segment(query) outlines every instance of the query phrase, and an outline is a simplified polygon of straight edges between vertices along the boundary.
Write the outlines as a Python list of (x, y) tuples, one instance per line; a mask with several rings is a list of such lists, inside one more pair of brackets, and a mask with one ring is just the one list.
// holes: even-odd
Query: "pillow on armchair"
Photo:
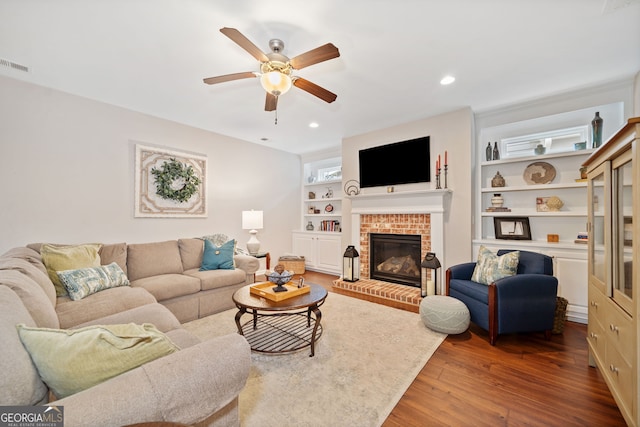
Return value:
[(488, 285), (502, 278), (515, 275), (517, 271), (519, 260), (519, 251), (510, 252), (500, 256), (495, 254), (483, 246), (481, 246), (478, 253), (478, 258), (471, 280), (478, 283)]

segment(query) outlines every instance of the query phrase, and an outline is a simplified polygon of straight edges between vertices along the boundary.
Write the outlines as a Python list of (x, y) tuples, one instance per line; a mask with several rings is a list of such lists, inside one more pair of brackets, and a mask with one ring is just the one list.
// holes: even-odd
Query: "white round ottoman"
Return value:
[(422, 320), (427, 327), (432, 330), (448, 334), (460, 334), (468, 329), (470, 322), (470, 314), (468, 309), (465, 304), (461, 301), (449, 296), (438, 295), (434, 295), (423, 298), (420, 304), (419, 312)]

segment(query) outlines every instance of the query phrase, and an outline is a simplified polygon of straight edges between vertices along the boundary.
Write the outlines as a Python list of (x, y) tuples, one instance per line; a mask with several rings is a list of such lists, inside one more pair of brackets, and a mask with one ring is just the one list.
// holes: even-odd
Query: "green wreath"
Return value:
[(186, 202), (198, 191), (198, 187), (201, 183), (201, 179), (195, 175), (194, 169), (179, 162), (174, 158), (170, 158), (170, 161), (165, 161), (160, 169), (152, 168), (150, 173), (155, 176), (156, 194), (162, 198), (182, 202)]

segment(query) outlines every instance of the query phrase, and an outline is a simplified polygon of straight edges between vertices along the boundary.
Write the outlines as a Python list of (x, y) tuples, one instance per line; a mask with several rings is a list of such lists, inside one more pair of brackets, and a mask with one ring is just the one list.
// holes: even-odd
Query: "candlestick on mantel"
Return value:
[(448, 164), (448, 153), (445, 149), (445, 159), (444, 163), (445, 167), (445, 169)]
[(438, 168), (439, 170), (442, 164), (441, 161), (441, 157), (439, 153), (438, 155)]

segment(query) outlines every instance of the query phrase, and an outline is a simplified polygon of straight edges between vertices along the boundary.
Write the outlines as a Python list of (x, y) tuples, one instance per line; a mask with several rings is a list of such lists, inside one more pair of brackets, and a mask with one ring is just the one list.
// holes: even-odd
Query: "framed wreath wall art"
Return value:
[(135, 201), (135, 217), (207, 217), (206, 188), (206, 156), (182, 152), (174, 150), (136, 144)]

